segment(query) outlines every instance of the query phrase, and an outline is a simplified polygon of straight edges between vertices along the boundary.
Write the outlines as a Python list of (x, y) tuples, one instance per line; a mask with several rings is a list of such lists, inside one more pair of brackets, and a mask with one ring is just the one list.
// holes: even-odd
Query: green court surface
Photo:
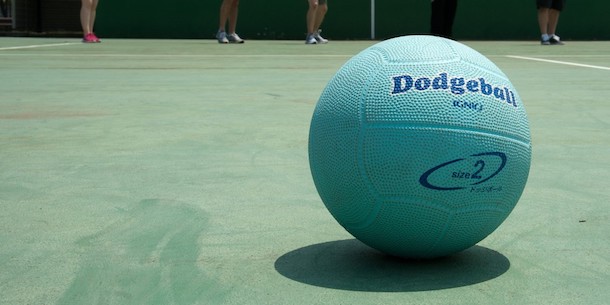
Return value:
[(430, 261), (402, 260), (380, 254), (355, 240), (332, 218), (317, 194), (309, 170), (307, 146), (310, 119), (322, 88), (345, 61), (375, 42), (367, 41), (332, 41), (327, 45), (309, 46), (300, 41), (248, 41), (243, 45), (220, 45), (211, 40), (105, 40), (100, 44), (83, 44), (75, 39), (0, 38), (0, 304), (385, 304), (610, 304), (610, 42), (568, 42), (563, 46), (540, 46), (537, 41), (464, 41), (494, 61), (511, 79), (528, 110), (533, 146), (532, 166), (527, 186), (514, 211), (497, 230), (473, 248), (449, 257)]

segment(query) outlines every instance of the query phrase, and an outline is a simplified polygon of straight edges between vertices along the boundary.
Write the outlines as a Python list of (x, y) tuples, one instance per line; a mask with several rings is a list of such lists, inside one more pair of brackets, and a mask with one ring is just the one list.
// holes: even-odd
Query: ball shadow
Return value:
[(429, 260), (408, 260), (386, 255), (375, 250), (354, 239), (349, 239), (316, 244), (297, 249), (284, 254), (275, 261), (275, 269), (282, 275), (290, 279), (303, 283), (315, 286), (352, 291), (393, 292), (425, 291), (445, 289), (471, 285), (493, 279), (505, 273), (510, 267), (510, 262), (505, 256), (493, 250), (479, 246), (474, 246), (466, 250), (448, 257)]

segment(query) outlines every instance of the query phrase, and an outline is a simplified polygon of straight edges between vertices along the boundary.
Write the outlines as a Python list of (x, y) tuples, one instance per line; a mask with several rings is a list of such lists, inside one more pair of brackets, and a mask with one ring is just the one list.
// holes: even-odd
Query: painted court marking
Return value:
[(35, 48), (46, 47), (61, 46), (77, 44), (81, 44), (80, 43), (76, 43), (70, 42), (72, 43), (59, 43), (51, 44), (31, 45), (24, 46), (6, 47), (0, 47), (0, 51), (5, 50), (11, 50), (24, 49)]
[[(210, 55), (204, 54), (190, 55), (182, 54), (178, 55), (160, 54), (80, 54), (45, 54), (48, 56), (91, 56), (116, 57), (181, 57), (185, 58), (192, 57), (216, 57), (220, 55)], [(233, 55), (223, 54), (222, 57), (258, 57), (262, 58), (269, 57), (326, 57), (330, 58), (337, 57), (350, 57), (354, 55), (340, 54), (247, 54)], [(510, 58), (559, 64), (589, 68), (604, 70), (610, 70), (610, 67), (592, 65), (582, 64), (564, 61), (551, 60), (547, 59), (521, 56), (511, 55), (506, 55), (506, 57)], [(0, 47), (0, 51), (7, 50), (13, 50), (37, 48), (63, 46), (81, 44), (80, 42), (67, 42), (65, 43), (44, 44), (8, 47)], [(23, 55), (28, 56), (28, 54), (0, 54), (1, 55)]]
[(599, 66), (583, 64), (576, 63), (563, 61), (551, 60), (539, 58), (527, 57), (521, 56), (507, 55), (506, 57), (517, 59), (545, 62), (550, 63), (566, 65), (582, 67), (589, 68), (605, 70), (610, 70), (610, 67)]
[[(283, 57), (287, 58), (294, 57), (331, 58), (336, 58), (351, 57), (355, 54), (109, 54), (95, 53), (79, 54), (75, 53), (73, 54), (63, 53), (61, 54), (36, 54), (36, 56), (59, 57), (125, 57), (148, 58), (207, 58), (211, 57), (216, 58), (225, 58), (229, 57), (242, 58), (270, 58)], [(32, 54), (21, 54), (7, 53), (0, 55), (11, 56), (32, 56)], [(4, 50), (1, 47), (0, 50)]]

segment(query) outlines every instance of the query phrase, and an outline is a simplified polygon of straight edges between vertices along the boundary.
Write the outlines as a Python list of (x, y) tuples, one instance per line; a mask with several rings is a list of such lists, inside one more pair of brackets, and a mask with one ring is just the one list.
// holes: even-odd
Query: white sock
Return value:
[(546, 41), (550, 39), (550, 36), (547, 34), (542, 34), (541, 37), (543, 41)]

